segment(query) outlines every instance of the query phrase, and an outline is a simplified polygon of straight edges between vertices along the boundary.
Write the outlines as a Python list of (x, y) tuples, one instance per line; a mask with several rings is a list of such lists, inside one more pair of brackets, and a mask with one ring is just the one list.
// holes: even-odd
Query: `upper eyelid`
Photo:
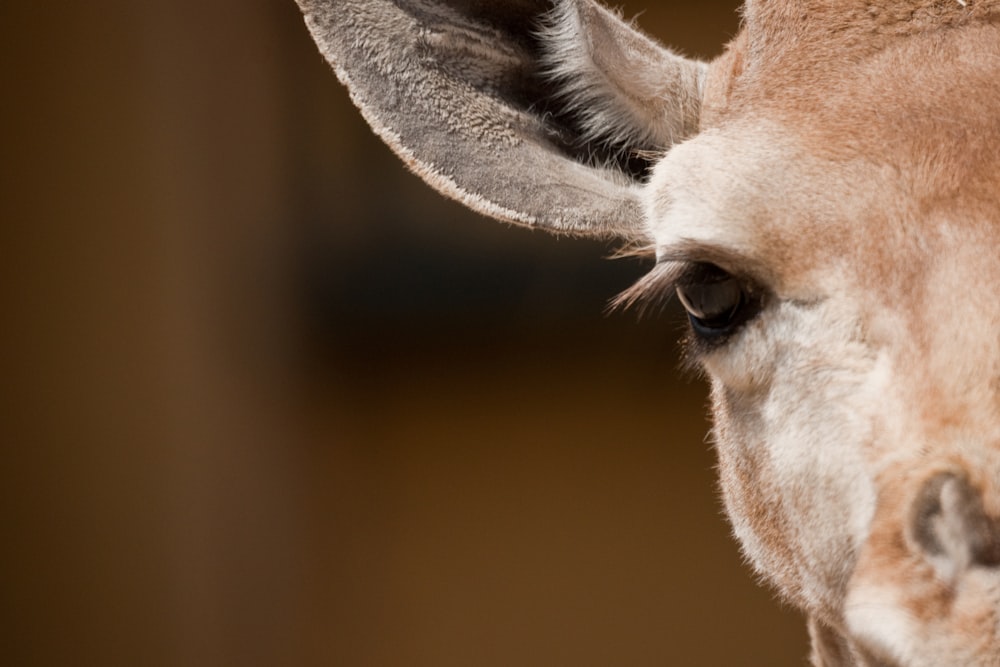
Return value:
[(675, 244), (666, 249), (657, 250), (657, 264), (664, 263), (672, 263), (690, 266), (701, 264), (713, 264), (735, 275), (746, 273), (743, 269), (754, 263), (752, 261), (729, 249), (721, 247), (701, 244), (694, 242)]
[(729, 247), (703, 243), (690, 239), (683, 239), (663, 248), (657, 248), (657, 264), (664, 263), (682, 264), (691, 267), (701, 264), (712, 264), (732, 275), (745, 281), (762, 287), (775, 286), (777, 281), (773, 272), (764, 261)]

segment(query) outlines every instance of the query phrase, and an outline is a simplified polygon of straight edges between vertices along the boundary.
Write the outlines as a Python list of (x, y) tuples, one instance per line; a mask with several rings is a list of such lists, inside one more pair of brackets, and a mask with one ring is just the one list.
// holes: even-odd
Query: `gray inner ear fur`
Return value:
[[(482, 213), (506, 221), (579, 235), (616, 236), (637, 242), (644, 238), (638, 178), (607, 144), (626, 143), (632, 148), (657, 148), (673, 130), (625, 128), (629, 123), (649, 121), (642, 114), (623, 110), (643, 108), (642, 93), (610, 83), (614, 74), (645, 62), (660, 68), (664, 59), (630, 56), (623, 61), (607, 39), (628, 34), (632, 30), (589, 0), (561, 0), (547, 24), (542, 18), (553, 4), (529, 0), (297, 0), (315, 40), (373, 129), (413, 170), (435, 188)], [(595, 31), (595, 37), (581, 37), (575, 47), (565, 23), (558, 20), (574, 12)], [(546, 69), (565, 83), (574, 108), (561, 103)], [(583, 47), (585, 72), (578, 77), (570, 73), (571, 51)], [(604, 94), (624, 93), (628, 101), (599, 103)], [(643, 43), (643, 53), (654, 53), (652, 42), (639, 35), (631, 43)], [(697, 77), (680, 98), (698, 97)], [(606, 121), (617, 125), (606, 133), (598, 131), (597, 126)], [(557, 24), (561, 26), (559, 36), (541, 26)], [(604, 72), (598, 85), (593, 83), (594, 72)], [(688, 114), (693, 106), (686, 102), (680, 105)], [(546, 34), (555, 44), (543, 46)], [(662, 113), (675, 112), (668, 103)]]

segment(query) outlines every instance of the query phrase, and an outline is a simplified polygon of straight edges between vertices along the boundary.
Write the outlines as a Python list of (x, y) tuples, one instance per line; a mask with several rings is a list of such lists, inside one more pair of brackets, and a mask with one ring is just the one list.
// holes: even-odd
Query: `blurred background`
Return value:
[[(679, 313), (640, 321), (630, 313), (604, 315), (605, 303), (648, 268), (639, 260), (605, 260), (612, 247), (512, 229), (466, 212), (421, 184), (371, 134), (313, 45), (292, 0), (179, 0), (157, 3), (107, 1), (11, 3), (0, 4), (0, 69), (3, 85), (0, 220), (2, 519), (3, 664), (13, 665), (802, 665), (807, 655), (804, 623), (753, 583), (721, 514), (707, 433), (705, 384), (678, 369)], [(651, 33), (693, 55), (711, 58), (737, 30), (736, 2), (627, 2), (622, 7)]]

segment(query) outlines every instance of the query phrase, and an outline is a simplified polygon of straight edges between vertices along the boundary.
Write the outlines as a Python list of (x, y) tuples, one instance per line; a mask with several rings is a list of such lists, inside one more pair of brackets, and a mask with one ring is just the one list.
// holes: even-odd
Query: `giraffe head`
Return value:
[(476, 0), (299, 0), (313, 36), (375, 131), (430, 185), (489, 216), (558, 233), (611, 237), (656, 256), (656, 266), (620, 302), (649, 303), (676, 293), (690, 316), (687, 346), (710, 378), (722, 494), (735, 533), (752, 567), (811, 618), (816, 664), (997, 664), (1000, 652), (1000, 304), (993, 294), (1000, 277), (1000, 1), (982, 0), (746, 2), (743, 29), (717, 60), (702, 64), (667, 50), (592, 0), (480, 2)]

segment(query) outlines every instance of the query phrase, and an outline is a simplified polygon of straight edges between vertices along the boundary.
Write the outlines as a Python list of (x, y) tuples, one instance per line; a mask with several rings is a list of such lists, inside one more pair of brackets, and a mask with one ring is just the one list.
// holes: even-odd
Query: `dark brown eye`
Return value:
[(760, 311), (760, 301), (748, 283), (711, 264), (699, 264), (679, 282), (676, 290), (678, 298), (687, 312), (694, 333), (701, 339), (714, 342), (729, 336), (743, 324), (753, 318)]

